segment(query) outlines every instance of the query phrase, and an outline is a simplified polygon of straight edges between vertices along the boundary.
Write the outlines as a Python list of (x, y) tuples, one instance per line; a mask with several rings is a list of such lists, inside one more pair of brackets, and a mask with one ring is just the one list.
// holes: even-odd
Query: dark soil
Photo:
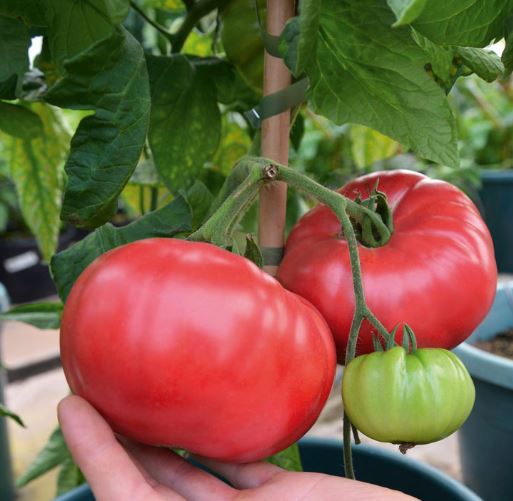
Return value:
[(475, 342), (474, 345), (479, 348), (487, 351), (493, 354), (507, 358), (512, 359), (513, 361), (513, 329), (498, 334), (495, 337), (488, 340), (483, 340)]

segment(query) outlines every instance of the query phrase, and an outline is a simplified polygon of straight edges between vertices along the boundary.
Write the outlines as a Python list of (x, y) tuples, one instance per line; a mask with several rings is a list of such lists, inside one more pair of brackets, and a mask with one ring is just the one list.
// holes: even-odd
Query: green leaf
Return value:
[[(251, 234), (247, 234), (246, 237), (246, 245), (244, 253), (244, 257), (248, 259), (258, 266), (259, 268), (263, 268), (264, 262), (263, 256), (260, 248), (256, 242)], [(296, 471), (302, 471), (300, 470), (293, 470)]]
[(470, 47), (457, 47), (456, 52), (466, 66), (480, 77), (486, 81), (491, 82), (495, 80), (504, 73), (505, 70), (504, 65), (500, 58), (495, 52), (483, 49)]
[(0, 4), (0, 15), (18, 19), (28, 25), (35, 26), (46, 26), (47, 22), (44, 14), (45, 10), (44, 0), (3, 0)]
[(85, 478), (80, 470), (70, 455), (61, 465), (57, 480), (57, 489), (56, 496), (60, 496), (73, 489), (81, 485), (85, 482)]
[(180, 194), (185, 198), (189, 205), (193, 216), (192, 221), (192, 230), (194, 231), (201, 226), (207, 215), (213, 201), (213, 195), (203, 182), (197, 180), (187, 191), (181, 190)]
[(191, 58), (189, 59), (198, 72), (200, 78), (209, 81), (215, 86), (217, 101), (234, 109), (245, 111), (258, 104), (260, 97), (245, 81), (232, 63), (222, 59), (212, 57), (204, 58)]
[(49, 106), (42, 103), (34, 103), (30, 109), (38, 114), (43, 124), (44, 134), (32, 140), (18, 139), (11, 136), (2, 136), (0, 139), (5, 145), (9, 160), (8, 164), (9, 174), (15, 185), (24, 220), (36, 238), (44, 259), (48, 261), (56, 249), (61, 222), (60, 217), (60, 209), (63, 179), (63, 171), (62, 167), (69, 147), (69, 133), (62, 123), (58, 111)]
[(11, 308), (10, 310), (4, 313), (0, 314), (0, 320), (6, 320), (23, 322), (34, 326), (40, 329), (59, 329), (61, 317), (63, 307), (62, 303), (48, 302), (35, 303), (25, 304)]
[(19, 20), (0, 16), (0, 98), (9, 99), (15, 99), (17, 92), (21, 87), (22, 79), (29, 66), (28, 51), (30, 40), (27, 28), (23, 22)]
[(350, 135), (352, 143), (352, 154), (357, 167), (362, 168), (371, 166), (375, 162), (388, 158), (398, 153), (400, 145), (395, 141), (384, 135), (368, 127), (357, 125), (353, 125), (350, 130)]
[(347, 0), (324, 0), (315, 63), (309, 68), (311, 104), (316, 112), (322, 114), (339, 124), (349, 122), (368, 126), (400, 142), (423, 157), (450, 166), (458, 166), (457, 137), (455, 121), (442, 89), (431, 79), (424, 69), (426, 54), (412, 39), (409, 28), (391, 28), (393, 14), (381, 0), (363, 0), (358, 3)]
[(25, 425), (19, 416), (8, 409), (0, 402), (0, 416), (2, 416), (7, 417), (12, 419), (20, 425), (20, 426), (25, 427)]
[(179, 196), (166, 206), (156, 211), (148, 213), (140, 219), (124, 227), (116, 228), (109, 223), (97, 229), (82, 240), (65, 250), (55, 255), (51, 262), (51, 270), (60, 298), (65, 301), (73, 284), (83, 270), (100, 255), (118, 246), (141, 239), (153, 237), (171, 237), (181, 232), (191, 231), (192, 218), (190, 208), (184, 198)]
[(43, 124), (39, 116), (32, 111), (22, 106), (0, 101), (0, 130), (1, 130), (10, 135), (23, 139), (31, 139), (37, 136), (41, 136), (44, 132)]
[(50, 37), (49, 35), (51, 53), (57, 64), (62, 65), (66, 59), (76, 56), (101, 41), (112, 37), (114, 30), (114, 26), (120, 24), (128, 14), (129, 0), (82, 0), (76, 1), (44, 0), (47, 22), (50, 27)]
[(2, 201), (0, 201), (0, 234), (4, 232), (6, 230), (9, 220), (9, 207)]
[(200, 78), (193, 64), (183, 55), (177, 55), (170, 57), (161, 57), (149, 56), (148, 61), (152, 100), (152, 104), (149, 140), (155, 163), (161, 177), (169, 190), (176, 194), (180, 189), (188, 187), (199, 174), (203, 168), (204, 163), (216, 152), (220, 138), (220, 115), (216, 100), (215, 87), (207, 80)]
[(281, 467), (289, 471), (296, 471), (298, 472), (303, 471), (299, 449), (297, 442), (286, 449), (268, 458), (267, 461), (271, 463)]
[(16, 481), (16, 486), (20, 488), (54, 468), (68, 459), (70, 455), (61, 430), (58, 426), (53, 432), (43, 449), (39, 452), (34, 461), (30, 464), (28, 468)]
[(437, 44), (479, 47), (484, 47), (497, 38), (503, 38), (506, 19), (513, 9), (513, 0), (460, 0), (456, 1), (438, 0), (429, 0), (427, 5), (413, 23), (414, 28)]
[(413, 21), (419, 16), (428, 3), (428, 0), (386, 0), (389, 6), (396, 16), (397, 20), (393, 26), (400, 26), (411, 23)]
[(94, 109), (96, 114), (83, 118), (71, 142), (71, 151), (66, 164), (68, 179), (63, 205), (62, 217), (78, 227), (96, 227), (108, 220), (116, 211), (118, 197), (134, 170), (145, 141), (149, 118), (150, 101), (148, 80), (142, 47), (126, 30), (120, 28), (112, 37), (94, 45), (90, 49), (65, 63), (66, 75), (47, 93), (46, 100), (52, 104), (73, 109)]
[(322, 5), (320, 1), (312, 0), (302, 0), (299, 5), (300, 11), (300, 15), (290, 20), (283, 31), (280, 40), (280, 51), (292, 73), (296, 76), (301, 75), (310, 64), (315, 55), (321, 11)]
[(454, 47), (443, 47), (436, 44), (416, 31), (412, 29), (412, 37), (417, 44), (423, 49), (426, 54), (426, 64), (430, 64), (432, 72), (448, 87), (450, 84), (451, 70), (453, 67), (453, 61), (455, 54)]
[(466, 76), (471, 72), (475, 73), (482, 78), (490, 82), (504, 73), (504, 66), (499, 57), (492, 51), (471, 47), (441, 46), (434, 43), (430, 40), (414, 30), (412, 30), (412, 36), (415, 41), (426, 53), (428, 57), (429, 68), (448, 93), (459, 76)]

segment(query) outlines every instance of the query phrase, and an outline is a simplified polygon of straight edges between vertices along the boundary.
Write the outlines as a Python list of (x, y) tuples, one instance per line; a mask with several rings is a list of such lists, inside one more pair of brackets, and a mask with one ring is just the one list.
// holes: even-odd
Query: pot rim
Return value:
[[(453, 350), (461, 359), (472, 376), (483, 381), (513, 390), (513, 360), (487, 352), (465, 341), (458, 346)], [(513, 281), (509, 281), (498, 284), (497, 289), (497, 293), (504, 291), (509, 291), (513, 292)], [(513, 324), (513, 304), (511, 304), (512, 316), (512, 326)]]
[(481, 169), (480, 174), (482, 180), (488, 182), (496, 182), (498, 183), (506, 181), (513, 181), (513, 169), (506, 169), (502, 170), (496, 169)]

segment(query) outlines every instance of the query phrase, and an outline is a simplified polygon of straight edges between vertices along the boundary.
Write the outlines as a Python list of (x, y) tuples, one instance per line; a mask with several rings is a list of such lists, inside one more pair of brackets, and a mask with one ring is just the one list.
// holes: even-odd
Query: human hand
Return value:
[(202, 501), (228, 501), (309, 500), (356, 500), (403, 501), (415, 499), (402, 493), (365, 483), (317, 473), (307, 473), (289, 472), (279, 467), (263, 461), (239, 465), (221, 463), (203, 458), (197, 458), (203, 464), (228, 480), (232, 486), (195, 467), (170, 450), (142, 445), (122, 439), (122, 445), (106, 422), (90, 404), (78, 396), (68, 396), (59, 404), (58, 415), (64, 436), (75, 461), (84, 474), (98, 501), (177, 501), (181, 500)]

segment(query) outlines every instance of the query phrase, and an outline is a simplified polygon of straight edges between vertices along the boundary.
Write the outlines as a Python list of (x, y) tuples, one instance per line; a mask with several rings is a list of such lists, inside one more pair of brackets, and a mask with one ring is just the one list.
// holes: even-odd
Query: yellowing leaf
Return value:
[(352, 125), (350, 132), (350, 136), (352, 143), (352, 152), (355, 163), (359, 168), (363, 168), (372, 165), (374, 162), (388, 158), (398, 153), (400, 149), (400, 144), (387, 136), (367, 127), (359, 125)]
[(156, 8), (168, 10), (180, 10), (184, 9), (184, 5), (181, 0), (144, 0), (142, 4), (143, 7)]
[(2, 135), (1, 139), (9, 156), (8, 164), (9, 168), (9, 174), (15, 184), (22, 213), (25, 221), (36, 238), (42, 254), (45, 260), (49, 260), (55, 251), (60, 227), (60, 213), (63, 184), (63, 166), (69, 147), (70, 135), (68, 130), (63, 126), (58, 110), (45, 104), (37, 103), (32, 105), (31, 109), (38, 114), (43, 124), (44, 134), (32, 140), (15, 138), (10, 136)]
[(183, 53), (195, 55), (202, 57), (212, 55), (212, 39), (210, 35), (202, 34), (196, 31), (192, 31), (188, 37), (182, 51)]
[(251, 140), (247, 132), (236, 123), (225, 120), (222, 127), (222, 136), (221, 143), (217, 151), (213, 161), (214, 165), (221, 173), (228, 174), (237, 161), (243, 156), (247, 154), (251, 147)]

